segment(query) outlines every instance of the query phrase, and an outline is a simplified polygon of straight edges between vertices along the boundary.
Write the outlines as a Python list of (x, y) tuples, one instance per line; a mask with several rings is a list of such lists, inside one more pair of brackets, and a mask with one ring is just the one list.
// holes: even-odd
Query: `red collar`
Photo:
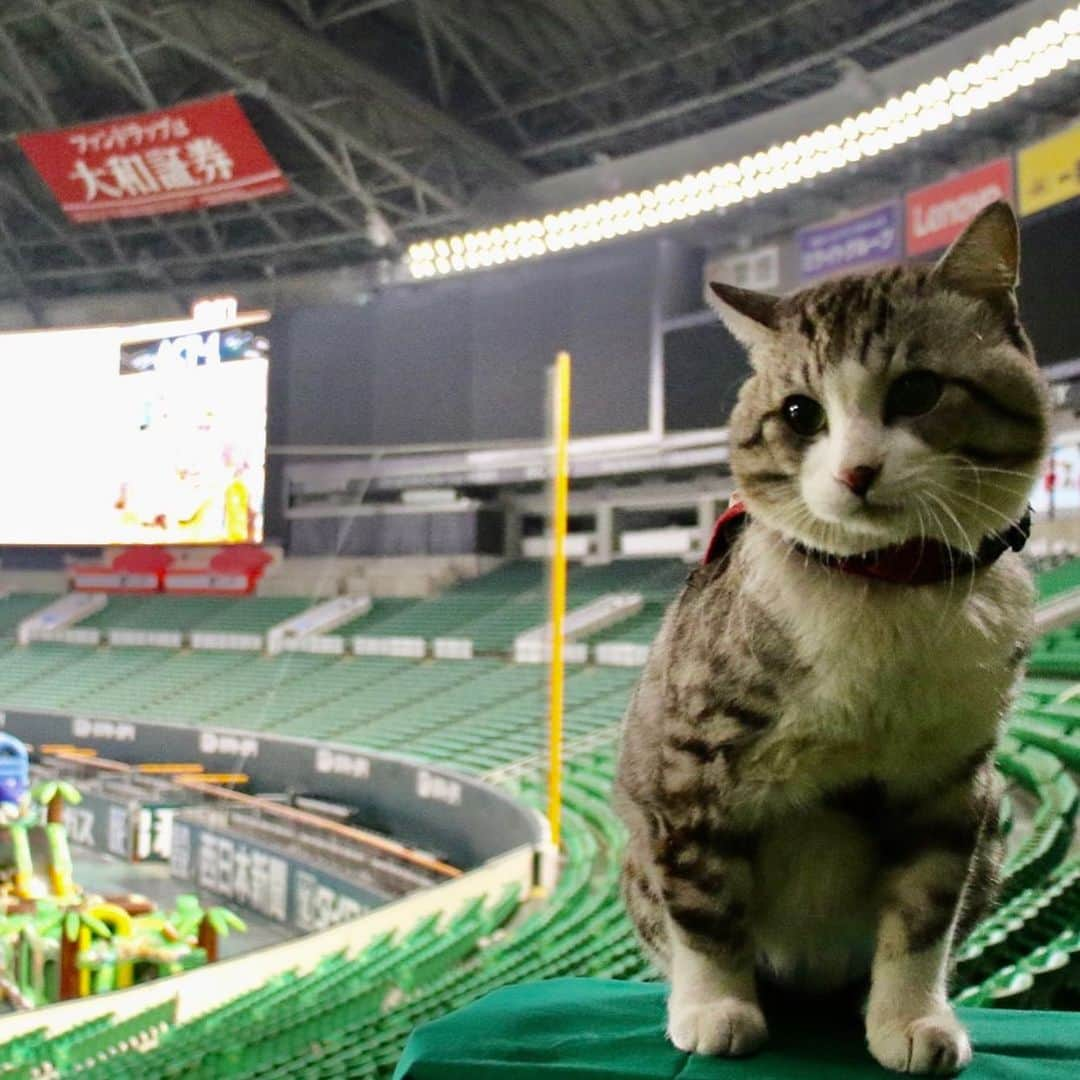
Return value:
[[(1007, 550), (1021, 551), (1029, 536), (1031, 523), (1030, 512), (1004, 532), (992, 534), (984, 538), (976, 555), (971, 556), (936, 540), (913, 540), (859, 555), (835, 556), (797, 545), (797, 549), (822, 566), (852, 575), (895, 584), (920, 585), (941, 583), (992, 564)], [(738, 535), (751, 518), (743, 502), (733, 502), (717, 521), (703, 561), (707, 564), (725, 558)]]

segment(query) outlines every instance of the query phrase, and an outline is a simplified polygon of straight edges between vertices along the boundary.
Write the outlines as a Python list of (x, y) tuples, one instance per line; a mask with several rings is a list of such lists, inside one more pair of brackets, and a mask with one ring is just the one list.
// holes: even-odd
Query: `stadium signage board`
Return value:
[(336, 880), (325, 874), (296, 867), (293, 872), (292, 892), (292, 920), (296, 928), (304, 932), (313, 932), (325, 929), (360, 915), (371, 903), (365, 905), (348, 883), (342, 889)]
[(782, 286), (781, 263), (781, 250), (779, 245), (771, 244), (749, 250), (722, 254), (708, 259), (705, 266), (703, 287), (706, 306), (710, 306), (715, 298), (710, 287), (712, 282), (720, 281), (743, 288), (768, 291), (778, 289)]
[(18, 143), (71, 221), (85, 222), (188, 211), (280, 193), (288, 189), (288, 182), (256, 133), (234, 95), (226, 94), (179, 104), (166, 109), (119, 117), (92, 124), (18, 135)]
[(906, 212), (906, 250), (908, 255), (915, 256), (944, 248), (958, 236), (979, 211), (991, 202), (1002, 200), (1012, 202), (1014, 186), (1012, 160), (1008, 157), (1001, 157), (971, 170), (910, 192), (905, 196)]
[(1080, 126), (1076, 126), (1020, 150), (1017, 157), (1018, 171), (1019, 208), (1021, 215), (1028, 215), (1080, 196)]
[(125, 741), (130, 742), (136, 740), (136, 729), (133, 723), (103, 719), (93, 719), (82, 717), (73, 717), (71, 725), (71, 734), (73, 738), (82, 739), (90, 738), (111, 741)]
[(170, 867), (172, 876), (218, 896), (249, 908), (272, 920), (305, 933), (324, 929), (352, 918), (385, 902), (386, 898), (325, 870), (311, 866), (286, 854), (225, 831), (211, 830), (185, 820), (174, 823)]
[(199, 734), (199, 751), (203, 754), (221, 754), (236, 758), (242, 761), (256, 757), (259, 752), (259, 740), (253, 736), (240, 735), (229, 733), (221, 733), (211, 730), (202, 730)]
[(357, 779), (368, 779), (371, 774), (371, 760), (366, 756), (337, 751), (327, 748), (317, 748), (315, 755), (315, 771), (320, 774), (333, 774), (347, 776)]
[[(358, 755), (355, 745), (237, 730), (226, 732), (160, 722), (79, 717), (78, 736), (72, 715), (26, 710), (7, 710), (3, 715), (3, 729), (33, 745), (75, 744), (96, 749), (102, 757), (129, 763), (158, 762), (202, 762), (209, 771), (232, 770), (240, 764), (257, 791), (290, 791), (353, 805), (362, 819), (382, 822), (386, 832), (411, 844), (436, 853), (453, 865), (466, 870), (523, 845), (535, 846), (547, 835), (540, 815), (475, 777), (369, 749)], [(344, 770), (342, 754), (366, 761)], [(327, 750), (333, 754), (331, 770), (327, 771)]]
[(800, 282), (806, 282), (897, 260), (901, 253), (901, 208), (899, 202), (888, 202), (843, 218), (804, 228), (798, 232), (796, 241)]
[(240, 574), (205, 573), (187, 570), (165, 572), (163, 580), (164, 591), (172, 593), (212, 593), (229, 595), (250, 593), (252, 585), (248, 577)]
[(139, 593), (158, 591), (159, 586), (158, 575), (147, 573), (132, 573), (118, 572), (106, 567), (82, 566), (72, 576), (73, 587), (80, 590)]

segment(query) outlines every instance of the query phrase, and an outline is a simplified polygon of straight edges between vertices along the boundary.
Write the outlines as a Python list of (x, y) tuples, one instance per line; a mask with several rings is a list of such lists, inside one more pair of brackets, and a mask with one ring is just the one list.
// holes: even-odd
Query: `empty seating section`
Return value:
[(357, 621), (356, 633), (376, 633), (381, 636), (414, 636), (430, 639), (443, 636), (470, 636), (463, 628), (508, 604), (527, 603), (539, 596), (542, 589), (542, 569), (539, 563), (521, 560), (509, 562), (487, 574), (459, 582), (434, 599), (411, 605), (380, 620), (377, 625), (368, 623), (367, 618)]
[[(1020, 1007), (1048, 1007), (1062, 1000), (1075, 1002), (1080, 988), (1080, 860), (1077, 856), (1075, 821), (1080, 799), (1076, 778), (1080, 775), (1080, 637), (1075, 628), (1046, 634), (1037, 644), (1031, 659), (1031, 671), (1016, 700), (1007, 735), (1000, 749), (997, 763), (1016, 791), (1013, 802), (1024, 799), (1035, 804), (1026, 821), (1011, 832), (1002, 906), (972, 933), (959, 955), (957, 974), (961, 989), (956, 999), (963, 1004)], [(1061, 579), (1061, 571), (1068, 570), (1076, 577), (1075, 563), (1051, 571)]]
[(591, 644), (622, 642), (641, 645), (647, 645), (651, 643), (657, 632), (668, 604), (668, 600), (645, 600), (640, 610), (629, 618), (589, 636), (587, 640)]
[[(616, 725), (638, 673), (630, 669), (594, 666), (571, 670), (566, 685), (567, 756), (562, 874), (550, 900), (522, 906), (515, 892), (489, 897), (375, 940), (357, 956), (329, 955), (307, 974), (284, 975), (212, 1012), (182, 1025), (147, 1013), (153, 1036), (139, 1037), (140, 1019), (118, 1025), (111, 1045), (107, 1018), (51, 1039), (38, 1032), (19, 1039), (8, 1076), (28, 1076), (48, 1061), (88, 1078), (146, 1080), (171, 1077), (386, 1079), (411, 1028), (505, 984), (571, 974), (621, 978), (652, 978), (617, 896), (618, 856), (625, 835), (611, 808)], [(130, 669), (111, 661), (110, 651), (44, 644), (22, 649), (0, 646), (0, 708), (15, 694), (28, 703), (38, 691), (77, 702), (90, 695), (116, 712), (325, 737), (485, 772), (536, 754), (541, 748), (546, 696), (542, 669), (486, 657), (467, 661), (417, 661), (376, 657), (257, 656), (130, 649)], [(1040, 642), (1001, 749), (999, 766), (1010, 782), (1004, 905), (972, 933), (959, 953), (957, 999), (965, 1004), (1054, 1005), (1063, 991), (1075, 1002), (1080, 991), (1080, 857), (1074, 839), (1080, 769), (1080, 633), (1063, 630)], [(540, 763), (501, 781), (524, 800), (542, 808), (547, 795)], [(521, 586), (518, 596), (541, 587), (509, 564), (508, 580)], [(603, 591), (627, 587), (610, 579), (596, 586)], [(662, 589), (676, 585), (674, 564)], [(96, 1053), (78, 1061), (84, 1044)], [(389, 619), (412, 617), (405, 607)]]
[(384, 631), (384, 626), (390, 621), (403, 617), (406, 612), (418, 605), (423, 605), (425, 601), (412, 598), (375, 598), (368, 613), (358, 617), (332, 631), (334, 635), (348, 637), (358, 634), (389, 634), (395, 631)]
[(1080, 587), (1080, 559), (1073, 559), (1051, 569), (1046, 570), (1038, 574), (1036, 579), (1038, 594), (1040, 601), (1044, 601), (1068, 591)]
[(11, 705), (13, 696), (30, 683), (37, 685), (39, 679), (47, 680), (49, 675), (55, 671), (61, 679), (66, 669), (84, 661), (94, 662), (96, 655), (83, 647), (59, 644), (41, 643), (28, 647), (13, 647), (9, 642), (0, 656), (0, 698)]
[(97, 695), (99, 691), (138, 673), (143, 669), (158, 667), (164, 660), (161, 650), (145, 648), (91, 650), (74, 646), (74, 655), (61, 662), (33, 681), (2, 694), (8, 707), (29, 707), (47, 710), (79, 710), (88, 704), (97, 709)]
[(1029, 660), (1029, 670), (1032, 674), (1053, 677), (1067, 677), (1080, 670), (1080, 624), (1060, 630), (1056, 630), (1044, 635), (1036, 644)]
[[(335, 636), (417, 637), (429, 642), (441, 637), (468, 638), (477, 654), (508, 654), (518, 634), (547, 622), (548, 602), (543, 565), (533, 560), (515, 560), (479, 577), (461, 581), (439, 596), (428, 600), (397, 598), (375, 599), (371, 611), (333, 630)], [(83, 629), (133, 632), (170, 631), (182, 634), (262, 634), (277, 624), (303, 611), (314, 602), (302, 598), (141, 595), (111, 596), (106, 606), (77, 623)], [(687, 572), (684, 564), (675, 560), (627, 559), (604, 566), (575, 566), (570, 569), (568, 603), (572, 609), (612, 592), (638, 592), (644, 596), (642, 612), (596, 635), (593, 640), (645, 643), (654, 635), (665, 606)], [(0, 599), (0, 636), (11, 635), (20, 620), (55, 598), (44, 594), (14, 594)]]
[(226, 633), (263, 633), (275, 625), (303, 611), (311, 604), (304, 599), (292, 597), (255, 597), (232, 601), (216, 610), (194, 628), (200, 631)]
[[(547, 697), (543, 667), (482, 658), (471, 661), (413, 661), (380, 657), (334, 657), (289, 653), (273, 657), (240, 653), (161, 650), (151, 648), (97, 649), (37, 642), (30, 647), (0, 650), (0, 706), (90, 712), (97, 716), (183, 722), (336, 740), (436, 760), (450, 759), (460, 768), (482, 772), (539, 752)], [(632, 669), (592, 667), (571, 671), (566, 685), (566, 737), (575, 738), (616, 724), (636, 673)]]
[(74, 702), (75, 707), (84, 707), (104, 716), (134, 716), (161, 721), (176, 720), (191, 722), (197, 716), (185, 703), (196, 698), (200, 690), (227, 685), (230, 670), (251, 660), (249, 654), (226, 652), (192, 652), (155, 649), (159, 660), (129, 674), (122, 680), (99, 688), (92, 700)]
[[(625, 560), (597, 567), (577, 566), (571, 568), (568, 577), (568, 606), (572, 608), (584, 605), (606, 593), (619, 592), (638, 592), (650, 596), (658, 594), (665, 602), (670, 599), (675, 587), (673, 566), (682, 577), (686, 570), (681, 564), (663, 560)], [(487, 613), (460, 626), (454, 635), (472, 639), (478, 652), (507, 651), (518, 634), (546, 622), (548, 618), (548, 601), (543, 582), (538, 582), (536, 587), (515, 597)]]
[[(538, 753), (543, 749), (543, 722), (548, 694), (540, 668), (492, 663), (487, 674), (460, 683), (448, 693), (434, 700), (420, 699), (381, 722), (366, 727), (345, 738), (376, 749), (392, 750), (431, 760), (451, 761), (460, 768), (483, 772)], [(634, 673), (621, 669), (593, 668), (570, 673), (566, 685), (566, 711), (564, 725), (567, 738), (576, 738), (612, 726), (620, 718)], [(469, 668), (485, 661), (468, 663)]]
[[(685, 580), (688, 572), (687, 566), (680, 561), (664, 560), (649, 573), (646, 569), (638, 581), (625, 587), (641, 593), (644, 601), (641, 609), (634, 615), (589, 637), (589, 644), (623, 642), (638, 645), (649, 645), (654, 638), (670, 601)], [(656, 560), (632, 560), (631, 564), (649, 563)]]
[[(405, 602), (399, 611), (379, 611), (389, 601), (377, 601), (372, 613), (335, 632), (341, 634), (418, 637), (430, 640), (440, 637), (458, 637), (471, 639), (476, 653), (507, 653), (517, 635), (547, 621), (548, 603), (542, 564), (519, 559), (480, 577), (460, 582), (432, 601)], [(687, 573), (684, 564), (674, 560), (639, 559), (618, 561), (601, 567), (573, 566), (568, 577), (568, 604), (572, 607), (583, 605), (608, 592), (642, 592), (648, 612), (636, 631), (639, 637), (649, 633), (648, 627), (658, 625), (663, 608)], [(606, 640), (622, 640), (615, 626)]]
[(105, 607), (80, 621), (79, 626), (104, 630), (120, 629), (135, 630), (189, 630), (220, 609), (235, 604), (235, 600), (230, 598), (191, 596), (176, 597), (168, 596), (140, 596), (118, 595), (109, 598)]
[(309, 600), (291, 597), (255, 597), (242, 599), (207, 596), (122, 596), (112, 596), (105, 607), (80, 622), (80, 626), (108, 630), (164, 630), (260, 633), (309, 606)]

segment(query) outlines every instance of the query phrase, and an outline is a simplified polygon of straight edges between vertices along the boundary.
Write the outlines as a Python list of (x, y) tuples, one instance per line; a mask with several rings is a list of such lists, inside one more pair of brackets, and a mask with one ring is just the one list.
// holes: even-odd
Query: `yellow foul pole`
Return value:
[(566, 606), (566, 540), (568, 509), (568, 449), (570, 422), (570, 384), (571, 362), (569, 354), (565, 351), (558, 353), (553, 371), (552, 402), (552, 429), (554, 456), (552, 524), (551, 532), (553, 545), (550, 579), (551, 635), (550, 651), (549, 732), (549, 819), (552, 842), (557, 848), (560, 844), (561, 832), (562, 748), (564, 693), (564, 625)]

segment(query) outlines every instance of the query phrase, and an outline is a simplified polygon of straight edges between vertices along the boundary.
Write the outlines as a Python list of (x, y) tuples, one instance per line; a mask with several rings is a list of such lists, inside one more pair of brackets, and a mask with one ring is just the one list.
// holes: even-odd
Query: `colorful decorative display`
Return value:
[(0, 995), (14, 1008), (23, 1009), (111, 990), (217, 960), (219, 939), (245, 927), (243, 920), (224, 907), (203, 908), (195, 895), (180, 895), (172, 912), (158, 910), (150, 900), (137, 894), (104, 897), (84, 890), (76, 883), (64, 821), (64, 807), (81, 802), (79, 791), (61, 779), (46, 779), (31, 786), (26, 746), (12, 736), (0, 733)]

